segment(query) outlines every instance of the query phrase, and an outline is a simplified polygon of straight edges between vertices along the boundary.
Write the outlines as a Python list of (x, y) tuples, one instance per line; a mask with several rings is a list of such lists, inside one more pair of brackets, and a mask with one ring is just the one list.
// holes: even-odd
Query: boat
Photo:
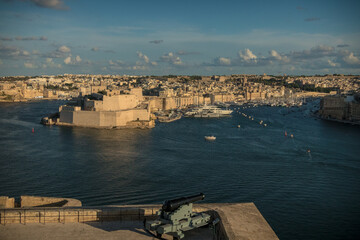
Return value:
[(242, 126), (238, 125), (237, 127), (240, 128)]
[(163, 123), (167, 123), (175, 121), (181, 119), (182, 116), (180, 114), (172, 117), (158, 117), (159, 122)]
[(216, 140), (216, 137), (214, 136), (205, 136), (205, 140), (209, 141), (213, 141)]
[(214, 104), (220, 107), (222, 107), (226, 108), (230, 107), (231, 104), (226, 103), (222, 102), (215, 102)]
[(168, 115), (161, 115), (157, 117), (159, 122), (166, 123), (175, 121), (181, 119), (182, 115), (183, 114), (179, 113), (172, 112)]
[(185, 113), (185, 117), (189, 117), (206, 118), (211, 118), (220, 117), (231, 116), (233, 110), (225, 110), (212, 105), (204, 105), (204, 106), (192, 109), (189, 111)]

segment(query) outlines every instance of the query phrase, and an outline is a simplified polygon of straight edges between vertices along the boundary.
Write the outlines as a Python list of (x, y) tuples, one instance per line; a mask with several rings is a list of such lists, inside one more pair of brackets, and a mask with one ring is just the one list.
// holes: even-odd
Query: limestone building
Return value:
[(59, 108), (60, 115), (59, 124), (62, 125), (67, 125), (91, 127), (103, 127), (107, 128), (126, 127), (154, 127), (154, 122), (151, 118), (149, 104), (143, 101), (142, 91), (135, 89), (128, 94), (124, 94), (112, 96), (108, 96), (96, 93), (94, 93), (89, 97), (84, 97), (82, 106), (70, 106), (64, 105)]
[(331, 119), (344, 120), (354, 121), (356, 122), (360, 121), (360, 100), (359, 96), (349, 96), (345, 97), (341, 96), (325, 96), (321, 101), (320, 107), (321, 107), (319, 112), (322, 117)]

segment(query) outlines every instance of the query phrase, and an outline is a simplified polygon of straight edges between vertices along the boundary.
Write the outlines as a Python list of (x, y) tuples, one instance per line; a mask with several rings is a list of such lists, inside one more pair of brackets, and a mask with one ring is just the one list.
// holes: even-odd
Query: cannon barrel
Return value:
[(203, 193), (202, 193), (195, 195), (186, 197), (176, 198), (178, 199), (169, 200), (165, 201), (162, 207), (162, 210), (166, 212), (174, 211), (175, 210), (182, 205), (192, 203), (197, 201), (202, 200), (206, 197), (205, 196)]

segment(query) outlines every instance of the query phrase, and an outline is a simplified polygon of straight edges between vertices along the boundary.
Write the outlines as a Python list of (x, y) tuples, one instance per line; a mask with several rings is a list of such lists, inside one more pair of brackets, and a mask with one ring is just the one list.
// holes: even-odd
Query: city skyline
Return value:
[(94, 1), (31, 0), (25, 1), (8, 0), (1, 1), (0, 42), (0, 68), (2, 76), (12, 75), (73, 74), (116, 74), (149, 75), (184, 74), (197, 75), (230, 74), (242, 73), (249, 74), (325, 74), (329, 73), (360, 74), (360, 17), (357, 13), (360, 5), (357, 1), (296, 1), (288, 2), (284, 1), (268, 2), (264, 1), (248, 2), (225, 1), (220, 4), (213, 1), (183, 1), (178, 3), (166, 1), (130, 1), (98, 3)]

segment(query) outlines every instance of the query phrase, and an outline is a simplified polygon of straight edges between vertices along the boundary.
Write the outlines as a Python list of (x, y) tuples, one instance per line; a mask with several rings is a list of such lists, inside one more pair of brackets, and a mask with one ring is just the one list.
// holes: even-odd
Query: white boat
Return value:
[(204, 118), (211, 117), (221, 117), (230, 116), (233, 111), (231, 110), (226, 110), (219, 108), (215, 106), (209, 105), (204, 105), (204, 106), (192, 109), (184, 114), (187, 117), (200, 117)]
[(209, 141), (213, 141), (216, 140), (216, 137), (214, 136), (205, 136), (205, 140)]
[(230, 104), (222, 102), (215, 102), (214, 104), (220, 107), (222, 107), (226, 108), (230, 107)]

